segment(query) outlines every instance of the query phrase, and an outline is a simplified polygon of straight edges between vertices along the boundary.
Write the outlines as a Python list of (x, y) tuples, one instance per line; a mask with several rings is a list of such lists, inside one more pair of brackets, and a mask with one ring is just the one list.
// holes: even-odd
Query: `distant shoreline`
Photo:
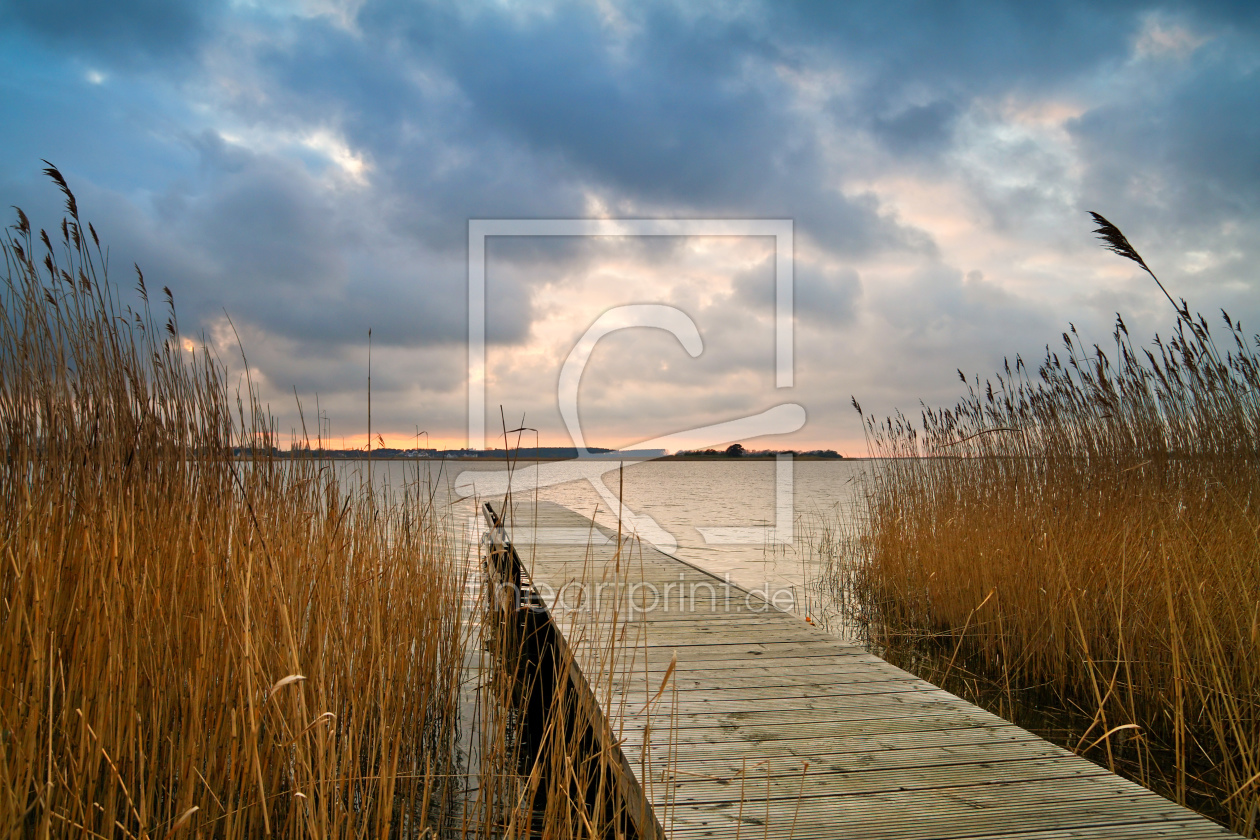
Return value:
[(652, 460), (673, 461), (733, 462), (750, 461), (775, 461), (779, 455), (790, 455), (796, 461), (833, 461), (856, 460), (852, 457), (836, 454), (801, 453), (790, 451), (750, 454), (739, 456), (728, 456), (722, 453), (715, 455), (686, 454), (663, 456)]
[[(309, 458), (331, 460), (367, 461), (436, 462), (502, 463), (509, 460), (515, 463), (554, 463), (579, 460), (574, 457), (549, 455), (537, 456), (528, 453), (507, 455), (501, 451), (494, 454), (462, 453), (457, 452), (419, 455), (402, 454), (395, 452), (384, 453), (349, 450), (277, 450), (268, 453), (260, 452), (255, 454), (285, 459)], [(583, 459), (612, 462), (623, 461), (641, 462), (652, 461), (681, 462), (717, 462), (726, 463), (775, 461), (779, 455), (791, 455), (794, 461), (846, 461), (863, 459), (851, 456), (784, 451), (728, 456), (723, 453), (712, 455), (688, 453), (684, 454), (649, 456), (629, 454), (619, 457), (613, 452), (599, 453), (599, 457)], [(256, 453), (237, 451), (232, 454), (239, 460), (248, 460)]]

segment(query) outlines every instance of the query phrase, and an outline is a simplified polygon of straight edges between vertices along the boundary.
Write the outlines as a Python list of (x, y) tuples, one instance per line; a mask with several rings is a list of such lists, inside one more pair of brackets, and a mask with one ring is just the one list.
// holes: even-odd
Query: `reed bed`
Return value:
[[(848, 528), (856, 554), (835, 553), (831, 581), (856, 593), (858, 614), (872, 644), (903, 666), (952, 688), (1181, 803), (1195, 807), (1248, 837), (1256, 837), (1260, 804), (1260, 395), (1260, 336), (1247, 337), (1241, 324), (1222, 312), (1224, 350), (1205, 319), (1169, 296), (1178, 317), (1171, 336), (1138, 349), (1118, 315), (1111, 347), (1091, 346), (1071, 327), (1058, 351), (1048, 350), (1035, 374), (1020, 357), (985, 383), (961, 375), (968, 392), (952, 409), (924, 409), (917, 425), (907, 417), (865, 418), (869, 449), (878, 460), (861, 509)], [(1106, 246), (1150, 270), (1117, 228), (1096, 215)]]
[(152, 312), (143, 276), (137, 272), (133, 307), (106, 278), (104, 253), (59, 172), (49, 167), (66, 200), (67, 215), (54, 235), (35, 230), (21, 211), (2, 241), (7, 273), (0, 299), (0, 594), (0, 836), (163, 837), (424, 836), (449, 817), (457, 791), (454, 751), (463, 650), (460, 567), (428, 493), (417, 485), (385, 502), (369, 488), (348, 486), (327, 463), (303, 457), (276, 458), (276, 437), (247, 380), (231, 395), (222, 365), (180, 334), (169, 289), (161, 321)]
[[(181, 335), (168, 288), (162, 318), (155, 317), (139, 267), (131, 306), (107, 277), (104, 251), (59, 171), (46, 170), (67, 200), (58, 238), (34, 229), (22, 210), (1, 241), (7, 273), (0, 295), (0, 594), (0, 836), (163, 837), (623, 837), (633, 832), (622, 794), (626, 780), (615, 748), (588, 725), (590, 696), (570, 684), (571, 656), (540, 656), (536, 637), (503, 628), (519, 619), (477, 596), (479, 547), (463, 544), (449, 493), (419, 472), (400, 487), (380, 487), (316, 456), (324, 441), (301, 439), (285, 453), (246, 373), (234, 392), (213, 352)], [(585, 677), (598, 689), (621, 667), (615, 644)], [(546, 682), (546, 704), (532, 716), (523, 704)]]

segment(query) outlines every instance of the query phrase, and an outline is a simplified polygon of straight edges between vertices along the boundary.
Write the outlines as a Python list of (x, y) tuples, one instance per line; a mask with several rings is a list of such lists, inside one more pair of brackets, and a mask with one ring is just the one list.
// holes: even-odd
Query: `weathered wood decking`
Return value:
[(505, 529), (581, 673), (577, 682), (591, 694), (606, 740), (619, 742), (631, 800), (640, 797), (652, 809), (640, 831), (677, 838), (902, 838), (1235, 837), (1202, 817), (996, 717), (804, 622), (675, 558), (638, 543), (617, 549), (617, 536), (561, 505), (515, 503)]

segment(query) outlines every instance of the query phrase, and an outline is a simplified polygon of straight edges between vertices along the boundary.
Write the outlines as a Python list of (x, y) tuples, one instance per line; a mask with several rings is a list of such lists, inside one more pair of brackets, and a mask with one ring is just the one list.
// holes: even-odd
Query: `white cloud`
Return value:
[(367, 184), (367, 176), (373, 168), (364, 151), (352, 149), (337, 133), (325, 128), (309, 131), (297, 141), (303, 146), (320, 153), (341, 170), (348, 179), (356, 184), (363, 186)]
[(1211, 40), (1210, 36), (1194, 32), (1188, 26), (1169, 19), (1157, 12), (1147, 16), (1135, 40), (1133, 49), (1136, 55), (1143, 58), (1172, 58), (1183, 61), (1188, 58), (1200, 47)]

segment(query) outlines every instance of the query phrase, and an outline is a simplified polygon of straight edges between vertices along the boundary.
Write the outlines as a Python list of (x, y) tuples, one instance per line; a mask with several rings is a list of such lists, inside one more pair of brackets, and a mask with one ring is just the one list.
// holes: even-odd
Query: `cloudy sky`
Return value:
[(235, 376), (241, 368), (228, 315), (282, 430), (296, 427), (295, 391), (311, 419), (317, 402), (335, 445), (365, 442), (369, 328), (372, 332), (372, 424), (391, 445), (412, 445), (421, 429), (434, 445), (461, 447), (467, 438), (469, 219), (792, 219), (795, 266), (794, 386), (774, 386), (774, 240), (763, 237), (554, 238), (496, 237), (487, 240), (487, 427), (536, 426), (543, 444), (569, 443), (556, 405), (559, 370), (580, 337), (606, 311), (624, 304), (668, 304), (687, 314), (702, 336), (703, 352), (694, 359), (669, 332), (643, 328), (615, 332), (596, 344), (582, 379), (578, 408), (588, 444), (614, 447), (756, 414), (783, 402), (803, 405), (809, 420), (794, 434), (744, 440), (752, 448), (830, 447), (865, 452), (851, 394), (876, 413), (953, 401), (959, 369), (986, 374), (1017, 353), (1037, 360), (1069, 324), (1102, 343), (1120, 311), (1136, 336), (1168, 331), (1173, 313), (1150, 279), (1095, 244), (1086, 210), (1099, 211), (1121, 227), (1172, 291), (1212, 317), (1223, 306), (1254, 332), (1260, 325), (1260, 7), (1252, 3), (1043, 3), (461, 2), (119, 0), (0, 0), (0, 205), (19, 205), (48, 229), (60, 221), (59, 197), (40, 172), (44, 157), (62, 169), (109, 249), (114, 281), (129, 289), (131, 262), (174, 291), (185, 335), (213, 343)]

